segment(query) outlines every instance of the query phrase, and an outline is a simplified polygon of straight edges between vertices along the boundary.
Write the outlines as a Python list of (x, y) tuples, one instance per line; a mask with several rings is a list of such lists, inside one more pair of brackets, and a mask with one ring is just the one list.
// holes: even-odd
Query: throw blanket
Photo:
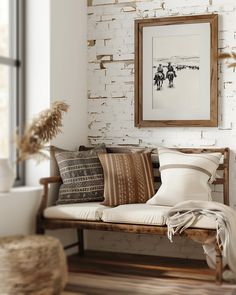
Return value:
[[(223, 266), (228, 265), (231, 271), (225, 271), (223, 274), (223, 278), (227, 280), (236, 280), (236, 211), (228, 206), (217, 202), (209, 201), (190, 201), (192, 200), (179, 203), (167, 212), (167, 219), (166, 223), (168, 228), (168, 237), (172, 242), (172, 236), (176, 233), (181, 233), (199, 219), (199, 217), (203, 215), (212, 218), (216, 223), (216, 240), (222, 250), (223, 262)], [(215, 238), (214, 240), (208, 241), (203, 246), (205, 252), (208, 265), (212, 268), (215, 268)]]

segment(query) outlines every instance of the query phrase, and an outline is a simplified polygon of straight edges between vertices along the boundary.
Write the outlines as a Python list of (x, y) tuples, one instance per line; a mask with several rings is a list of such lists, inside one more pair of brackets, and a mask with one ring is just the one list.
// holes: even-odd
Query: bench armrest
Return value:
[(49, 184), (62, 183), (62, 180), (60, 176), (53, 176), (49, 177), (41, 178), (39, 182), (43, 185), (43, 194), (41, 202), (37, 213), (36, 222), (36, 233), (39, 234), (44, 234), (45, 230), (43, 224), (43, 212), (46, 208), (47, 206), (48, 198)]
[(49, 184), (58, 183), (62, 183), (62, 180), (60, 176), (53, 176), (49, 177), (41, 178), (39, 182), (43, 185), (43, 194), (40, 206), (38, 211), (38, 215), (42, 215), (43, 212), (47, 205), (48, 199)]
[(62, 180), (60, 176), (52, 176), (50, 177), (41, 178), (40, 180), (40, 184), (45, 185), (47, 185), (53, 183), (61, 183), (62, 181)]

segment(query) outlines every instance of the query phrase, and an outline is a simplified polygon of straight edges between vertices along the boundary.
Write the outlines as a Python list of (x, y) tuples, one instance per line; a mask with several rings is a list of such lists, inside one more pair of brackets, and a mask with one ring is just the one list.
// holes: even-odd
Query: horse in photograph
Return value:
[(154, 82), (155, 80), (154, 85), (158, 86), (157, 87), (157, 90), (160, 90), (163, 84), (164, 76), (164, 74), (160, 72), (157, 72), (154, 77)]
[(168, 71), (166, 75), (166, 77), (169, 81), (169, 86), (171, 89), (174, 85), (173, 81), (175, 76), (174, 72), (172, 71)]

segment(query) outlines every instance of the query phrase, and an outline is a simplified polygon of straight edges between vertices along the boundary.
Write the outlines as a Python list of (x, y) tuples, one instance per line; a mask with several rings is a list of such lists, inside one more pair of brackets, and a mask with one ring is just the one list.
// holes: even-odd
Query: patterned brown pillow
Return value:
[(104, 183), (103, 172), (102, 167), (97, 154), (100, 153), (106, 153), (106, 149), (104, 144), (97, 146), (93, 149), (86, 151), (56, 151), (55, 156), (59, 167), (60, 173), (63, 183), (60, 188), (59, 192), (59, 196), (57, 204), (65, 204), (86, 202), (97, 201), (103, 201)]
[(115, 206), (123, 204), (138, 203), (145, 203), (148, 199), (154, 195), (154, 187), (153, 172), (150, 153), (130, 153), (128, 154), (99, 154), (99, 158), (101, 162), (103, 168), (104, 176), (104, 194), (105, 200), (101, 204), (109, 206)]

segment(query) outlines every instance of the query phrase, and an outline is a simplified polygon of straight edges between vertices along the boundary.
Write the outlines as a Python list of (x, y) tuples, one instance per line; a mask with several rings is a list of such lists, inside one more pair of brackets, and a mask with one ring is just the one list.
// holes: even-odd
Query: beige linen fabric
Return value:
[(159, 158), (160, 163), (161, 181), (162, 183), (160, 188), (154, 196), (146, 203), (156, 205), (173, 206), (180, 202), (188, 200), (211, 200), (211, 190), (209, 184), (210, 181), (214, 179), (215, 173), (220, 161), (222, 154), (220, 153), (187, 154), (170, 149), (164, 148), (158, 148)]

